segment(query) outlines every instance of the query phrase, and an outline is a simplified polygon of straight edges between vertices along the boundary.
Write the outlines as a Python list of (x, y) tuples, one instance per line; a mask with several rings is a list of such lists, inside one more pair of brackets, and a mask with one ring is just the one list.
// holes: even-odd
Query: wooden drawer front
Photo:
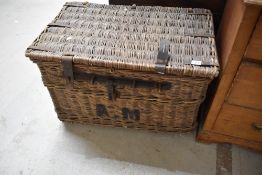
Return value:
[(262, 110), (262, 64), (258, 64), (254, 63), (245, 62), (243, 63), (242, 63), (236, 76), (234, 80), (233, 85), (229, 93), (227, 100), (228, 103), (256, 109)]
[(257, 126), (262, 124), (262, 111), (258, 110), (254, 110), (224, 103), (224, 104), (221, 110), (215, 125), (214, 126), (214, 131), (227, 135), (244, 139), (251, 140), (258, 142), (262, 142), (262, 134), (261, 130), (260, 132), (255, 129), (254, 124)]
[(251, 39), (248, 45), (245, 55), (245, 57), (253, 59), (260, 61), (262, 61), (262, 16), (261, 14), (258, 22), (254, 31)]

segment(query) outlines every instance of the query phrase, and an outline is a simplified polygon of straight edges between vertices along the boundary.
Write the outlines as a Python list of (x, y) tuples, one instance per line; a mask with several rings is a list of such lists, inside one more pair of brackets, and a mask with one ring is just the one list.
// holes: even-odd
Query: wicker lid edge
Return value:
[[(212, 62), (208, 61), (208, 65), (187, 65), (183, 64), (183, 59), (189, 59), (185, 57), (179, 59), (177, 65), (167, 65), (166, 69), (166, 73), (169, 74), (183, 75), (194, 76), (207, 77), (212, 78), (218, 75), (219, 67), (214, 40), (212, 35), (208, 36), (204, 36), (212, 40), (213, 45), (212, 47), (214, 56), (213, 54)], [(51, 52), (42, 47), (37, 44), (41, 38), (46, 37), (52, 37), (54, 38), (58, 35), (45, 36), (45, 32), (49, 29), (58, 30), (60, 24), (56, 26), (57, 24), (53, 21), (41, 34), (33, 43), (31, 46), (36, 46), (36, 48), (29, 47), (26, 52), (26, 56), (33, 60), (42, 61), (61, 61), (62, 55), (73, 54), (64, 52), (62, 53)], [(127, 69), (132, 69), (138, 71), (150, 71), (154, 72), (154, 64), (133, 64), (124, 62), (112, 63), (109, 64), (103, 60), (97, 61), (96, 59), (92, 59), (78, 55), (74, 55), (74, 62), (89, 65), (108, 67), (120, 68)], [(63, 12), (68, 6), (72, 6), (72, 3), (67, 4), (63, 8), (59, 14), (55, 19), (55, 22), (60, 17)], [(80, 3), (73, 3), (72, 9), (77, 8), (82, 5)], [(65, 28), (69, 26), (62, 24)], [(126, 6), (117, 7), (117, 8), (122, 8)], [(58, 36), (61, 40), (61, 35)], [(103, 5), (107, 8), (109, 6)], [(179, 36), (182, 37), (188, 37), (186, 36)], [(148, 7), (151, 8), (156, 8), (154, 7)], [(194, 37), (199, 37), (198, 35)], [(96, 6), (93, 7), (96, 8)], [(198, 60), (198, 58), (195, 59)], [(114, 8), (116, 7), (111, 7)], [(162, 7), (157, 7), (160, 8)]]

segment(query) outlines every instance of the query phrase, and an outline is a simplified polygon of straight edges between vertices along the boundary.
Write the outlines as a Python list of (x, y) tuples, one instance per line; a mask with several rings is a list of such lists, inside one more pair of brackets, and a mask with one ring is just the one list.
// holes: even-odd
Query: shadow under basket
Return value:
[[(212, 16), (208, 10), (202, 9), (195, 9), (137, 6), (102, 5), (89, 3), (66, 3), (57, 17), (48, 26), (26, 51), (26, 55), (37, 64), (41, 72), (44, 84), (48, 89), (52, 98), (59, 119), (63, 121), (107, 125), (130, 128), (145, 129), (157, 131), (186, 132), (195, 128), (198, 110), (205, 97), (208, 85), (213, 78), (218, 75), (218, 64), (213, 33)], [(192, 20), (191, 23), (178, 24), (175, 22), (183, 20)], [(151, 25), (162, 30), (150, 30)], [(202, 23), (194, 29), (194, 22)], [(151, 24), (151, 18), (160, 22)], [(181, 33), (181, 28), (188, 33)], [(108, 15), (116, 17), (108, 19)], [(205, 30), (205, 23), (208, 23)], [(199, 27), (204, 27), (201, 31)]]

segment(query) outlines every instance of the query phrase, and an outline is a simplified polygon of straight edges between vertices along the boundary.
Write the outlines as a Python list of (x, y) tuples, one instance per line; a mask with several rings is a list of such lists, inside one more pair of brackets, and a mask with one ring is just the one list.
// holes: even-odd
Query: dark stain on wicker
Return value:
[(219, 68), (214, 37), (212, 15), (209, 10), (203, 9), (137, 6), (103, 5), (88, 3), (73, 2), (75, 3), (66, 3), (58, 15), (47, 27), (26, 51), (26, 55), (39, 66), (44, 84), (48, 89), (53, 100), (59, 120), (66, 121), (89, 123), (159, 131), (191, 131), (196, 125), (196, 119), (199, 106), (204, 99), (208, 85), (213, 78), (218, 75)]

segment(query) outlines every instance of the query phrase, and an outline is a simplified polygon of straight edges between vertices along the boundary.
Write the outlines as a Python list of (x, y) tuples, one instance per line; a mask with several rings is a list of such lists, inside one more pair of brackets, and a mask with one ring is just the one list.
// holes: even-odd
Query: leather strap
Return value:
[(49, 52), (50, 51), (50, 52), (52, 51), (48, 49), (44, 47), (31, 45), (32, 46), (30, 46), (26, 49), (30, 49), (40, 51), (44, 51)]
[(62, 61), (63, 71), (63, 75), (66, 80), (67, 87), (72, 88), (73, 88), (73, 82), (74, 78), (73, 69), (73, 56), (62, 56)]
[(109, 100), (114, 101), (116, 100), (117, 94), (116, 89), (115, 91), (115, 86), (113, 80), (114, 79), (109, 79), (107, 83), (108, 98)]
[(53, 22), (50, 23), (46, 26), (51, 27), (60, 27), (71, 28), (72, 26), (66, 24), (62, 24)]
[(85, 2), (66, 2), (64, 6), (67, 7), (83, 7), (83, 8), (87, 7), (88, 3), (87, 1)]

